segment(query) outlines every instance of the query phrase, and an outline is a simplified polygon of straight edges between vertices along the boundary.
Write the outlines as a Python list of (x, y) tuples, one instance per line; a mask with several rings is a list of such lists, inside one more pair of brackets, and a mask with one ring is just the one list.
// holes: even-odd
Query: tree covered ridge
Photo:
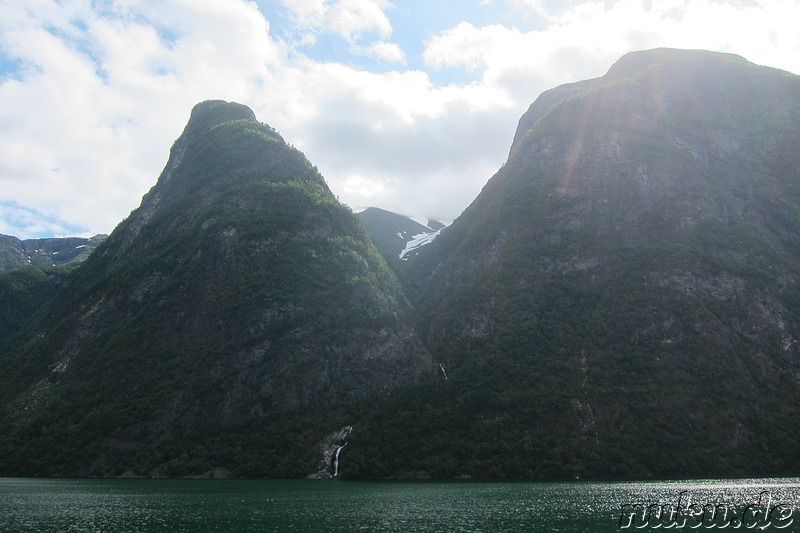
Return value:
[[(239, 104), (200, 104), (174, 147), (161, 178), (132, 213), (63, 286), (31, 323), (27, 343), (6, 356), (10, 370), (4, 377), (3, 418), (9, 429), (1, 440), (8, 459), (4, 468), (10, 473), (119, 475), (127, 471), (140, 475), (170, 475), (202, 465), (224, 467), (239, 475), (254, 474), (240, 447), (253, 430), (266, 442), (279, 441), (290, 412), (310, 423), (329, 422), (325, 411), (345, 403), (384, 396), (432, 371), (432, 362), (410, 326), (409, 307), (401, 286), (353, 213), (335, 199), (315, 167), (269, 126), (259, 123)], [(296, 474), (298, 466), (283, 457), (259, 458), (260, 475)], [(190, 458), (190, 465), (166, 462), (164, 448)], [(296, 437), (307, 443), (322, 429), (307, 427)], [(222, 450), (206, 446), (204, 439), (221, 434)], [(66, 431), (72, 436), (68, 447), (58, 445)], [(305, 460), (313, 445), (296, 454)], [(220, 464), (207, 455), (230, 457)]]

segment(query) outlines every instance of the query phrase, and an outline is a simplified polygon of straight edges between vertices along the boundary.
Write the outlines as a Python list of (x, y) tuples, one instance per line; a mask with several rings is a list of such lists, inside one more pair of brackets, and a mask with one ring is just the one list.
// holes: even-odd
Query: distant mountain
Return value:
[(14, 345), (16, 337), (35, 313), (54, 296), (60, 286), (72, 270), (89, 256), (92, 251), (108, 236), (99, 234), (91, 238), (50, 238), (21, 240), (12, 236), (0, 235), (0, 351), (9, 352)]
[(30, 266), (45, 267), (80, 262), (86, 259), (93, 250), (108, 236), (100, 234), (90, 238), (80, 238), (76, 237), (29, 239), (21, 240), (12, 236), (0, 235), (0, 270), (7, 270), (24, 266)]
[[(797, 475), (800, 471), (800, 231), (800, 77), (754, 65), (737, 56), (707, 52), (660, 49), (626, 55), (601, 78), (558, 87), (541, 95), (521, 119), (507, 162), (464, 213), (408, 265), (407, 291), (413, 295), (427, 346), (448, 377), (446, 388), (389, 407), (374, 419), (365, 444), (364, 465), (389, 452), (390, 443), (404, 436), (406, 454), (385, 465), (387, 472), (404, 471), (408, 475), (516, 477)], [(415, 412), (413, 422), (403, 417), (404, 412)]]
[(379, 250), (390, 263), (399, 259), (407, 260), (417, 253), (418, 248), (432, 241), (445, 224), (435, 220), (428, 220), (424, 224), (410, 217), (374, 207), (370, 207), (358, 213), (359, 218), (368, 230)]
[(257, 121), (249, 107), (211, 100), (196, 106), (158, 181), (135, 210), (61, 286), (56, 294), (28, 325), (29, 336), (13, 354), (3, 356), (0, 472), (17, 475), (195, 475), (222, 469), (237, 475), (305, 475), (318, 461), (315, 444), (354, 418), (349, 406), (379, 398), (434, 372), (433, 364), (406, 317), (411, 309), (399, 284), (352, 211), (338, 203), (319, 174), (300, 152), (288, 146), (275, 130)]

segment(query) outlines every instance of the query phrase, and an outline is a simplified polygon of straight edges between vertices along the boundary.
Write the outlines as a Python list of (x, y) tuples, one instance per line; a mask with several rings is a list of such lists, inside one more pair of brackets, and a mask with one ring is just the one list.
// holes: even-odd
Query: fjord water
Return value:
[[(0, 478), (0, 532), (113, 532), (117, 533), (238, 532), (438, 532), (621, 532), (621, 510), (626, 503), (673, 505), (681, 493), (690, 495), (694, 502), (742, 506), (756, 503), (767, 494), (773, 505), (780, 503), (795, 509), (800, 502), (800, 479), (707, 480), (703, 481), (515, 483), (349, 482), (230, 480), (93, 480)], [(795, 531), (800, 524), (797, 513), (793, 524), (782, 531)]]

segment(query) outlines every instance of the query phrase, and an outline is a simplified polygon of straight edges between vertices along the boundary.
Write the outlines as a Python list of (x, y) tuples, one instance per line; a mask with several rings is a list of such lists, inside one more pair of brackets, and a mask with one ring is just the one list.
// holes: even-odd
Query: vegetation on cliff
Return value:
[(11, 474), (180, 475), (221, 466), (238, 475), (296, 475), (308, 460), (315, 440), (337, 427), (335, 407), (383, 395), (432, 371), (430, 359), (408, 323), (409, 306), (400, 286), (353, 213), (335, 199), (317, 170), (270, 127), (257, 122), (246, 106), (214, 101), (197, 105), (183, 135), (176, 142), (161, 178), (135, 209), (27, 325), (26, 341), (3, 357), (3, 472)]
[[(408, 265), (407, 290), (414, 300), (426, 346), (449, 375), (445, 386), (392, 405), (371, 421), (360, 458), (348, 450), (357, 472), (369, 472), (379, 457), (392, 456), (382, 473), (492, 477), (784, 475), (798, 472), (800, 383), (800, 236), (800, 128), (800, 77), (751, 64), (740, 57), (699, 51), (655, 50), (624, 56), (604, 77), (556, 88), (542, 95), (521, 120), (508, 160), (463, 215)], [(402, 434), (404, 453), (388, 453)]]
[(11, 475), (196, 475), (220, 469), (240, 476), (301, 476), (319, 470), (319, 443), (347, 427), (347, 449), (340, 456), (340, 477), (538, 478), (796, 475), (800, 464), (800, 170), (800, 78), (728, 55), (698, 51), (653, 50), (624, 56), (604, 77), (555, 88), (541, 95), (522, 118), (507, 161), (463, 215), (409, 261), (388, 265), (357, 218), (334, 199), (317, 169), (244, 106), (215, 101), (197, 105), (157, 184), (90, 258), (72, 272), (13, 271), (0, 277), (3, 352), (0, 361), (0, 473)]

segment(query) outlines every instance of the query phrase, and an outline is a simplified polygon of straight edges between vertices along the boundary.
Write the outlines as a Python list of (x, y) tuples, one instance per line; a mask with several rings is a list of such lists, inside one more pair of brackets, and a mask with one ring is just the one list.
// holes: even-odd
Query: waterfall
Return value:
[(439, 363), (439, 366), (446, 381), (448, 378), (448, 377), (445, 369), (441, 363)]
[(336, 477), (338, 476), (339, 464), (339, 457), (341, 450), (348, 444), (346, 443), (343, 445), (338, 447), (335, 453), (334, 465), (334, 471), (332, 477)]
[(338, 477), (340, 454), (343, 448), (348, 444), (347, 439), (354, 428), (351, 426), (346, 426), (325, 436), (318, 445), (318, 449), (320, 455), (319, 470), (308, 475), (308, 479), (332, 479)]

